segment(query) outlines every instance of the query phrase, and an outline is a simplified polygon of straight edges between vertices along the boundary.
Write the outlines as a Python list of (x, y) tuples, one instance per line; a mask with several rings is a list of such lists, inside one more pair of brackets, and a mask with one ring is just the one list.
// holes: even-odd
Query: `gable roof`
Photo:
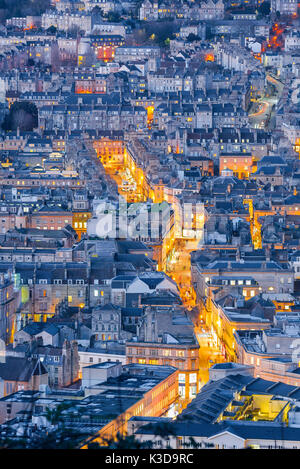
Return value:
[(0, 379), (8, 381), (19, 381), (28, 382), (33, 375), (43, 375), (48, 373), (46, 369), (42, 363), (39, 359), (32, 359), (17, 357), (7, 356), (5, 363), (0, 363)]

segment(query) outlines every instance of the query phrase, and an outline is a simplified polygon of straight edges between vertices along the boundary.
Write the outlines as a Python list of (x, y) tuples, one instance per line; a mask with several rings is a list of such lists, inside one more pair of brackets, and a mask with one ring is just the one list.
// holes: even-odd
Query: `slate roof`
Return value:
[(44, 331), (53, 336), (57, 335), (59, 333), (59, 329), (53, 324), (44, 323), (38, 322), (32, 322), (28, 324), (21, 330), (32, 336), (34, 336)]
[(0, 363), (0, 377), (2, 380), (13, 381), (19, 381), (28, 382), (33, 375), (40, 375), (48, 373), (44, 366), (39, 359), (32, 359), (30, 360), (26, 358), (14, 357), (7, 356), (5, 363)]
[[(300, 428), (283, 427), (282, 425), (276, 424), (264, 424), (255, 422), (231, 421), (216, 424), (172, 422), (167, 422), (167, 428), (171, 430), (173, 435), (174, 434), (178, 436), (197, 437), (212, 437), (227, 431), (245, 440), (257, 439), (264, 440), (274, 440), (278, 441), (278, 444), (283, 441), (300, 441)], [(156, 423), (150, 423), (150, 424), (140, 427), (137, 432), (138, 434), (151, 435), (155, 434)], [(159, 429), (163, 423), (159, 423)]]

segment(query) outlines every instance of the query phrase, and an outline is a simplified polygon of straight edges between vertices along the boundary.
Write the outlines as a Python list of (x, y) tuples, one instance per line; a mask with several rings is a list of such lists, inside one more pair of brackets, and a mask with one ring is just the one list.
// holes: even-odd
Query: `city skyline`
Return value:
[[(300, 6), (296, 0), (31, 0), (0, 0), (0, 449), (100, 449), (116, 450), (105, 463), (143, 465), (140, 449), (154, 451), (150, 463), (186, 463), (184, 449), (197, 456), (201, 449), (300, 449), (300, 195)], [(120, 449), (132, 449), (132, 456), (122, 459)], [(169, 460), (162, 456), (169, 449)]]

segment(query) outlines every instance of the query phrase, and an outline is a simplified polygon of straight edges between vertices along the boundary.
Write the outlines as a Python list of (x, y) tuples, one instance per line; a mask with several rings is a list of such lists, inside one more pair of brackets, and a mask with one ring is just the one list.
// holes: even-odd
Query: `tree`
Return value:
[(116, 23), (121, 21), (121, 17), (119, 13), (117, 12), (115, 12), (111, 10), (111, 11), (108, 12), (106, 18), (107, 16), (107, 18), (109, 22), (113, 22)]
[(200, 37), (199, 36), (194, 34), (195, 33), (190, 33), (192, 34), (189, 34), (187, 38), (187, 42), (192, 42), (201, 40), (200, 39)]
[(258, 11), (261, 15), (266, 16), (270, 14), (270, 3), (269, 1), (265, 1), (259, 6)]
[(92, 12), (91, 12), (93, 16), (98, 16), (103, 17), (103, 11), (99, 6), (95, 6), (92, 10)]
[(92, 442), (88, 445), (88, 449), (126, 449), (142, 449), (151, 448), (152, 444), (149, 442), (142, 442), (137, 439), (134, 435), (122, 435), (118, 433), (115, 440), (114, 438), (105, 441), (105, 444), (101, 445), (100, 443), (96, 442)]
[(2, 16), (4, 20), (8, 18), (15, 17), (23, 17), (29, 15), (38, 16), (45, 12), (46, 10), (50, 8), (51, 4), (50, 0), (0, 0), (0, 9), (5, 13)]
[(50, 424), (55, 426), (58, 425), (61, 420), (62, 411), (65, 409), (61, 407), (61, 404), (52, 409), (48, 408), (46, 410), (46, 418), (47, 420)]
[(136, 26), (135, 20), (134, 22), (132, 19), (127, 19), (125, 22), (126, 25), (130, 26), (132, 30), (134, 30)]
[(9, 112), (5, 117), (2, 126), (3, 130), (7, 131), (20, 129), (22, 131), (31, 131), (38, 126), (38, 111), (35, 104), (25, 101), (20, 102), (14, 102), (11, 106)]
[(150, 38), (153, 34), (155, 39), (154, 39), (157, 44), (163, 47), (169, 44), (169, 41), (175, 37), (175, 33), (178, 29), (177, 24), (173, 21), (166, 21), (164, 22), (148, 22), (144, 27), (147, 37)]

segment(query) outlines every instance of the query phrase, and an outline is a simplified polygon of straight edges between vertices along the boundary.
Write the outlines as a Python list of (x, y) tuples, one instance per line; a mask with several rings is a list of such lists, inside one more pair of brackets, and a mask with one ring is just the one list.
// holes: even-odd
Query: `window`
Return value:
[(158, 365), (159, 363), (158, 359), (150, 359), (149, 362), (149, 364), (154, 365)]

